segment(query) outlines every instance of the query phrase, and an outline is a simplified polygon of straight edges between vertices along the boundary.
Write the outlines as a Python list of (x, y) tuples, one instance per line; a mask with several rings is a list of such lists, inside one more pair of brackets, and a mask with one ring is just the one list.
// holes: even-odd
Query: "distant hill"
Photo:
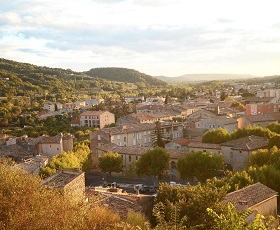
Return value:
[(102, 68), (94, 68), (89, 71), (83, 73), (93, 77), (100, 78), (112, 81), (126, 82), (131, 83), (145, 83), (145, 85), (150, 86), (166, 86), (167, 84), (168, 83), (163, 80), (161, 80), (148, 75), (137, 71), (132, 69), (123, 68), (110, 67)]
[(159, 76), (155, 76), (155, 78), (166, 81), (166, 82), (171, 83), (180, 83), (196, 81), (202, 81), (221, 80), (229, 80), (246, 79), (255, 78), (257, 77), (252, 75), (246, 74), (187, 74), (177, 77), (171, 77)]

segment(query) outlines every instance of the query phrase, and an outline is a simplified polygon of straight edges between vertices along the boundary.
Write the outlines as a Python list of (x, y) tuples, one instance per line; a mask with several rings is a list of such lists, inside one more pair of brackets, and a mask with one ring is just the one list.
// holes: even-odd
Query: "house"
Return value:
[(272, 216), (276, 219), (273, 224), (275, 228), (278, 226), (277, 207), (277, 200), (278, 192), (275, 191), (259, 182), (254, 184), (238, 190), (227, 194), (225, 198), (222, 203), (226, 204), (231, 202), (237, 210), (242, 211), (246, 211), (251, 208), (252, 212), (246, 221), (250, 222), (255, 219), (256, 214), (260, 214), (266, 217)]
[(89, 99), (84, 102), (86, 102), (86, 106), (90, 106), (99, 105), (100, 103), (104, 103), (104, 99)]
[(103, 206), (107, 207), (115, 213), (118, 213), (122, 219), (126, 219), (128, 213), (132, 211), (137, 212), (142, 212), (147, 218), (151, 218), (154, 202), (154, 196), (150, 195), (139, 194), (139, 195), (128, 193), (122, 193), (108, 192), (107, 189), (94, 188), (86, 189), (86, 195), (90, 201), (92, 200), (96, 205)]
[(33, 157), (25, 159), (24, 162), (19, 163), (13, 166), (14, 167), (22, 170), (30, 174), (37, 175), (38, 175), (41, 169), (46, 166), (49, 160), (50, 159), (46, 156), (38, 155)]
[(198, 110), (187, 116), (187, 120), (190, 121), (197, 121), (202, 119), (215, 118), (217, 117), (217, 115), (211, 111), (206, 110), (202, 109), (201, 109), (199, 110)]
[(80, 127), (87, 126), (95, 128), (99, 128), (101, 129), (105, 127), (105, 125), (110, 125), (115, 123), (115, 118), (114, 114), (107, 111), (86, 111), (81, 114), (80, 115)]
[(47, 186), (49, 188), (53, 189), (57, 189), (65, 196), (69, 199), (73, 201), (81, 201), (85, 200), (85, 177), (84, 172), (83, 172), (79, 170), (61, 170), (49, 177), (43, 180), (43, 185)]
[(244, 128), (250, 125), (251, 126), (257, 126), (265, 128), (266, 127), (271, 123), (274, 122), (278, 123), (278, 121), (276, 117), (271, 114), (260, 114), (256, 115), (246, 115), (241, 117), (237, 119), (238, 121), (238, 128)]
[(180, 138), (182, 139), (175, 139), (170, 142), (166, 144), (165, 145), (165, 149), (169, 149), (167, 150), (173, 149), (188, 150), (188, 144), (189, 144), (194, 141), (193, 140), (184, 138)]
[(250, 97), (246, 99), (245, 98), (245, 103), (248, 104), (265, 104), (274, 103), (278, 103), (278, 100), (280, 100), (276, 97)]
[(221, 148), (220, 144), (205, 143), (199, 142), (191, 142), (187, 147), (189, 152), (193, 151), (198, 152), (209, 152), (213, 154), (211, 155), (220, 154), (221, 154)]
[(124, 146), (147, 147), (152, 147), (152, 134), (156, 124), (144, 123), (142, 124), (138, 124), (118, 126), (109, 128), (104, 128), (100, 130), (90, 133), (90, 146), (92, 154), (93, 165), (97, 165), (98, 161), (96, 150), (97, 147), (110, 143), (112, 143), (118, 146)]
[(57, 111), (61, 109), (62, 109), (62, 104), (57, 102), (47, 102), (49, 103), (45, 103), (44, 106), (44, 110), (52, 112)]
[(273, 113), (280, 112), (280, 105), (279, 103), (273, 104), (275, 103), (268, 103), (266, 104), (247, 104), (246, 107), (246, 115), (252, 115), (265, 114), (269, 114)]
[(80, 125), (80, 118), (76, 118), (70, 122), (70, 126), (73, 127), (79, 127)]
[(221, 148), (221, 152), (224, 158), (226, 164), (227, 164), (231, 165), (234, 171), (239, 171), (245, 169), (248, 162), (250, 158), (251, 153), (260, 149), (266, 148), (268, 144), (269, 140), (265, 137), (261, 137), (252, 135), (253, 136), (249, 136), (230, 141), (220, 144)]
[(230, 134), (231, 133), (238, 128), (238, 124), (237, 120), (232, 118), (219, 116), (218, 117), (212, 118), (202, 119), (196, 122), (195, 123), (195, 127), (198, 128), (211, 130), (212, 129), (222, 128), (227, 130)]
[[(97, 158), (103, 155), (109, 151), (111, 151), (120, 154), (122, 158), (125, 171), (128, 171), (131, 164), (136, 162), (141, 156), (151, 149), (153, 148), (151, 146), (150, 148), (131, 146), (118, 146), (112, 143), (108, 143), (110, 144), (107, 144), (96, 147)], [(178, 159), (188, 153), (187, 152), (186, 150), (168, 149), (167, 151), (170, 155), (170, 168), (163, 173), (163, 177), (169, 178), (172, 177), (171, 179), (179, 179), (179, 174), (177, 171), (177, 167), (176, 167)]]

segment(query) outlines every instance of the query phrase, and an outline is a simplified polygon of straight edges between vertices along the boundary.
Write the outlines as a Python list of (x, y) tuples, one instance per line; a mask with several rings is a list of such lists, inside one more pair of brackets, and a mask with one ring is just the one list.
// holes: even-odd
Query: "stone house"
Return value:
[(244, 128), (250, 125), (253, 126), (257, 126), (265, 128), (267, 126), (271, 123), (274, 122), (278, 122), (277, 118), (271, 114), (260, 114), (256, 115), (246, 115), (239, 118), (238, 119), (238, 128)]
[(209, 152), (213, 154), (211, 155), (220, 154), (221, 154), (221, 148), (220, 144), (205, 143), (199, 142), (191, 142), (187, 147), (189, 152), (193, 151), (198, 152)]
[(85, 199), (85, 177), (84, 172), (83, 172), (79, 170), (62, 170), (43, 180), (43, 185), (47, 186), (48, 188), (57, 189), (64, 195), (69, 199), (73, 201), (84, 201)]
[(272, 216), (276, 219), (273, 224), (275, 228), (278, 226), (277, 207), (277, 197), (279, 193), (259, 182), (254, 184), (238, 190), (227, 194), (223, 202), (224, 204), (231, 203), (235, 206), (237, 210), (241, 211), (245, 211), (251, 208), (252, 212), (251, 215), (247, 219), (248, 223), (249, 222), (253, 221), (256, 215), (256, 214), (260, 214), (266, 217)]
[(170, 142), (166, 144), (165, 145), (165, 149), (173, 149), (188, 150), (188, 144), (189, 144), (194, 141), (193, 140), (184, 138), (180, 139), (175, 139)]
[(219, 117), (213, 118), (202, 119), (194, 123), (196, 128), (204, 129), (208, 129), (208, 130), (220, 128), (226, 129), (229, 133), (231, 133), (238, 128), (238, 121), (235, 119), (227, 117), (222, 117), (217, 116)]
[(114, 124), (115, 122), (115, 115), (107, 111), (86, 111), (81, 114), (80, 115), (80, 125), (81, 127), (85, 126), (102, 129), (106, 125)]
[(52, 112), (57, 111), (61, 109), (62, 109), (62, 104), (57, 102), (47, 102), (49, 103), (45, 103), (44, 106), (44, 110)]
[(249, 136), (230, 141), (220, 144), (221, 148), (221, 152), (223, 155), (226, 164), (228, 164), (232, 166), (234, 171), (239, 171), (245, 169), (248, 162), (250, 158), (251, 153), (260, 149), (266, 148), (268, 144), (269, 140), (265, 137), (261, 137), (252, 135), (253, 136)]

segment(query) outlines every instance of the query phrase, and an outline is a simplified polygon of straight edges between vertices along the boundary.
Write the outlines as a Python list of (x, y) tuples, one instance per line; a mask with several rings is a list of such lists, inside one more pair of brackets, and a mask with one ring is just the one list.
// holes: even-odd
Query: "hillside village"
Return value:
[[(26, 172), (30, 174), (42, 176), (44, 186), (58, 189), (70, 200), (78, 198), (84, 202), (91, 200), (101, 206), (108, 206), (123, 219), (127, 217), (130, 210), (144, 213), (147, 218), (151, 218), (154, 206), (161, 198), (164, 189), (179, 189), (186, 186), (186, 182), (191, 182), (192, 186), (200, 186), (208, 180), (212, 180), (213, 184), (218, 183), (215, 178), (219, 178), (222, 183), (228, 183), (231, 187), (220, 202), (225, 204), (232, 203), (237, 210), (245, 211), (254, 210), (247, 215), (248, 223), (253, 222), (258, 214), (274, 217), (273, 227), (278, 226), (278, 215), (277, 201), (279, 183), (270, 178), (269, 182), (251, 176), (250, 182), (241, 184), (241, 179), (231, 185), (230, 178), (250, 172), (249, 166), (253, 166), (254, 156), (259, 153), (275, 155), (280, 154), (279, 124), (280, 120), (280, 89), (278, 84), (269, 81), (259, 84), (248, 84), (244, 82), (229, 82), (226, 87), (212, 89), (206, 88), (198, 90), (194, 89), (183, 97), (179, 99), (163, 88), (161, 92), (154, 95), (142, 95), (115, 97), (108, 98), (108, 93), (113, 95), (115, 91), (108, 91), (105, 98), (93, 97), (70, 102), (61, 100), (47, 100), (49, 95), (43, 95), (42, 103), (38, 113), (27, 111), (18, 112), (18, 119), (2, 122), (2, 128), (0, 136), (0, 157), (10, 158), (14, 162), (12, 167)], [(197, 174), (186, 174), (181, 165), (186, 156), (197, 153), (205, 153), (210, 158), (215, 156), (223, 161), (222, 168), (207, 168), (214, 171), (201, 177)], [(144, 170), (140, 176), (135, 170), (138, 160), (148, 152), (156, 149), (155, 146), (164, 150), (168, 156), (167, 166), (157, 174), (149, 174)], [(100, 159), (110, 152), (116, 153), (121, 160), (122, 170), (111, 169), (105, 170), (100, 166)], [(24, 130), (30, 130), (37, 126), (43, 126), (44, 122), (56, 124), (55, 119), (61, 122), (65, 121), (64, 128), (57, 133), (48, 133), (31, 131), (29, 136)], [(8, 101), (32, 101), (32, 97), (14, 95), (10, 96), (1, 96), (1, 119), (4, 120), (5, 110)], [(94, 175), (108, 178), (111, 182), (115, 178), (121, 180), (128, 178), (129, 183), (117, 183), (106, 186), (104, 179), (94, 182), (100, 186), (93, 186), (86, 184), (87, 178)], [(154, 192), (141, 194), (141, 190), (135, 189), (130, 192), (127, 186), (135, 186), (141, 178), (145, 185), (155, 181)], [(53, 161), (67, 157), (67, 153), (73, 157), (81, 158), (75, 167), (61, 163), (58, 168), (52, 168)], [(155, 178), (162, 182), (167, 182), (162, 186), (156, 182)], [(137, 85), (131, 82), (133, 90), (137, 90)], [(224, 134), (216, 138), (215, 132), (220, 132)], [(88, 151), (88, 155), (83, 156), (82, 151)], [(84, 170), (85, 161), (87, 165)]]

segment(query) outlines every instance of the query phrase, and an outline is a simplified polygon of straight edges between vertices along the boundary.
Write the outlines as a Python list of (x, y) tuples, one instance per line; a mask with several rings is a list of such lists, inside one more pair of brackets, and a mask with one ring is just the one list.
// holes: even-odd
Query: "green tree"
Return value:
[(178, 159), (177, 165), (178, 171), (179, 171), (182, 178), (185, 179), (190, 178), (196, 176), (199, 180), (204, 182), (207, 179), (214, 176), (218, 174), (218, 170), (222, 170), (224, 167), (224, 163), (223, 156), (219, 154), (220, 155), (212, 155), (212, 153), (208, 152), (200, 152), (202, 151), (197, 152), (191, 151), (191, 152), (182, 157)]
[(245, 128), (240, 128), (235, 130), (231, 135), (231, 139), (233, 140), (248, 136), (253, 135), (263, 137), (267, 137), (269, 139), (276, 135), (277, 134), (271, 131), (267, 128), (263, 128), (258, 126), (248, 126)]
[(212, 184), (208, 183), (204, 184), (200, 184), (193, 186), (189, 184), (186, 186), (171, 186), (166, 183), (162, 183), (164, 184), (160, 184), (155, 202), (153, 213), (156, 219), (157, 229), (210, 229), (214, 226), (214, 222), (205, 209), (211, 208), (219, 213), (223, 212), (223, 206), (220, 202), (224, 199), (228, 188), (226, 187), (217, 188)]
[(163, 129), (162, 129), (160, 121), (156, 121), (158, 122), (155, 122), (155, 126), (156, 124), (154, 131), (153, 130), (151, 137), (152, 135), (152, 143), (154, 147), (160, 147), (164, 148), (165, 146), (165, 135)]
[(104, 154), (105, 155), (99, 157), (99, 165), (100, 169), (104, 172), (108, 172), (111, 177), (111, 172), (115, 172), (117, 173), (122, 172), (123, 168), (123, 163), (121, 155), (117, 154), (119, 153), (114, 153), (111, 151), (108, 152)]
[(274, 136), (269, 140), (268, 147), (269, 148), (273, 148), (271, 147), (275, 146), (280, 149), (280, 134), (278, 134)]
[(266, 127), (269, 129), (269, 130), (278, 134), (280, 134), (280, 124), (279, 124), (275, 122), (271, 123)]
[(210, 217), (212, 217), (215, 223), (212, 229), (217, 230), (227, 230), (231, 229), (240, 230), (253, 230), (258, 229), (267, 230), (272, 228), (274, 223), (272, 222), (276, 219), (273, 217), (267, 218), (262, 215), (258, 214), (256, 216), (253, 222), (248, 223), (246, 219), (251, 214), (252, 210), (249, 209), (249, 210), (241, 212), (236, 210), (232, 204), (228, 204), (227, 208), (226, 212), (225, 210), (222, 214), (219, 214), (212, 209), (207, 207), (207, 211)]
[(219, 129), (213, 129), (206, 132), (202, 137), (202, 142), (205, 143), (211, 143), (218, 144), (229, 141), (231, 137), (231, 136), (228, 132), (228, 131), (222, 128), (217, 128)]
[[(169, 165), (170, 155), (165, 149), (160, 147), (156, 147), (142, 155), (136, 163), (136, 171), (139, 175), (143, 175), (154, 176), (154, 179), (161, 176), (162, 173), (169, 168)], [(157, 182), (155, 179), (154, 183), (157, 184)]]

